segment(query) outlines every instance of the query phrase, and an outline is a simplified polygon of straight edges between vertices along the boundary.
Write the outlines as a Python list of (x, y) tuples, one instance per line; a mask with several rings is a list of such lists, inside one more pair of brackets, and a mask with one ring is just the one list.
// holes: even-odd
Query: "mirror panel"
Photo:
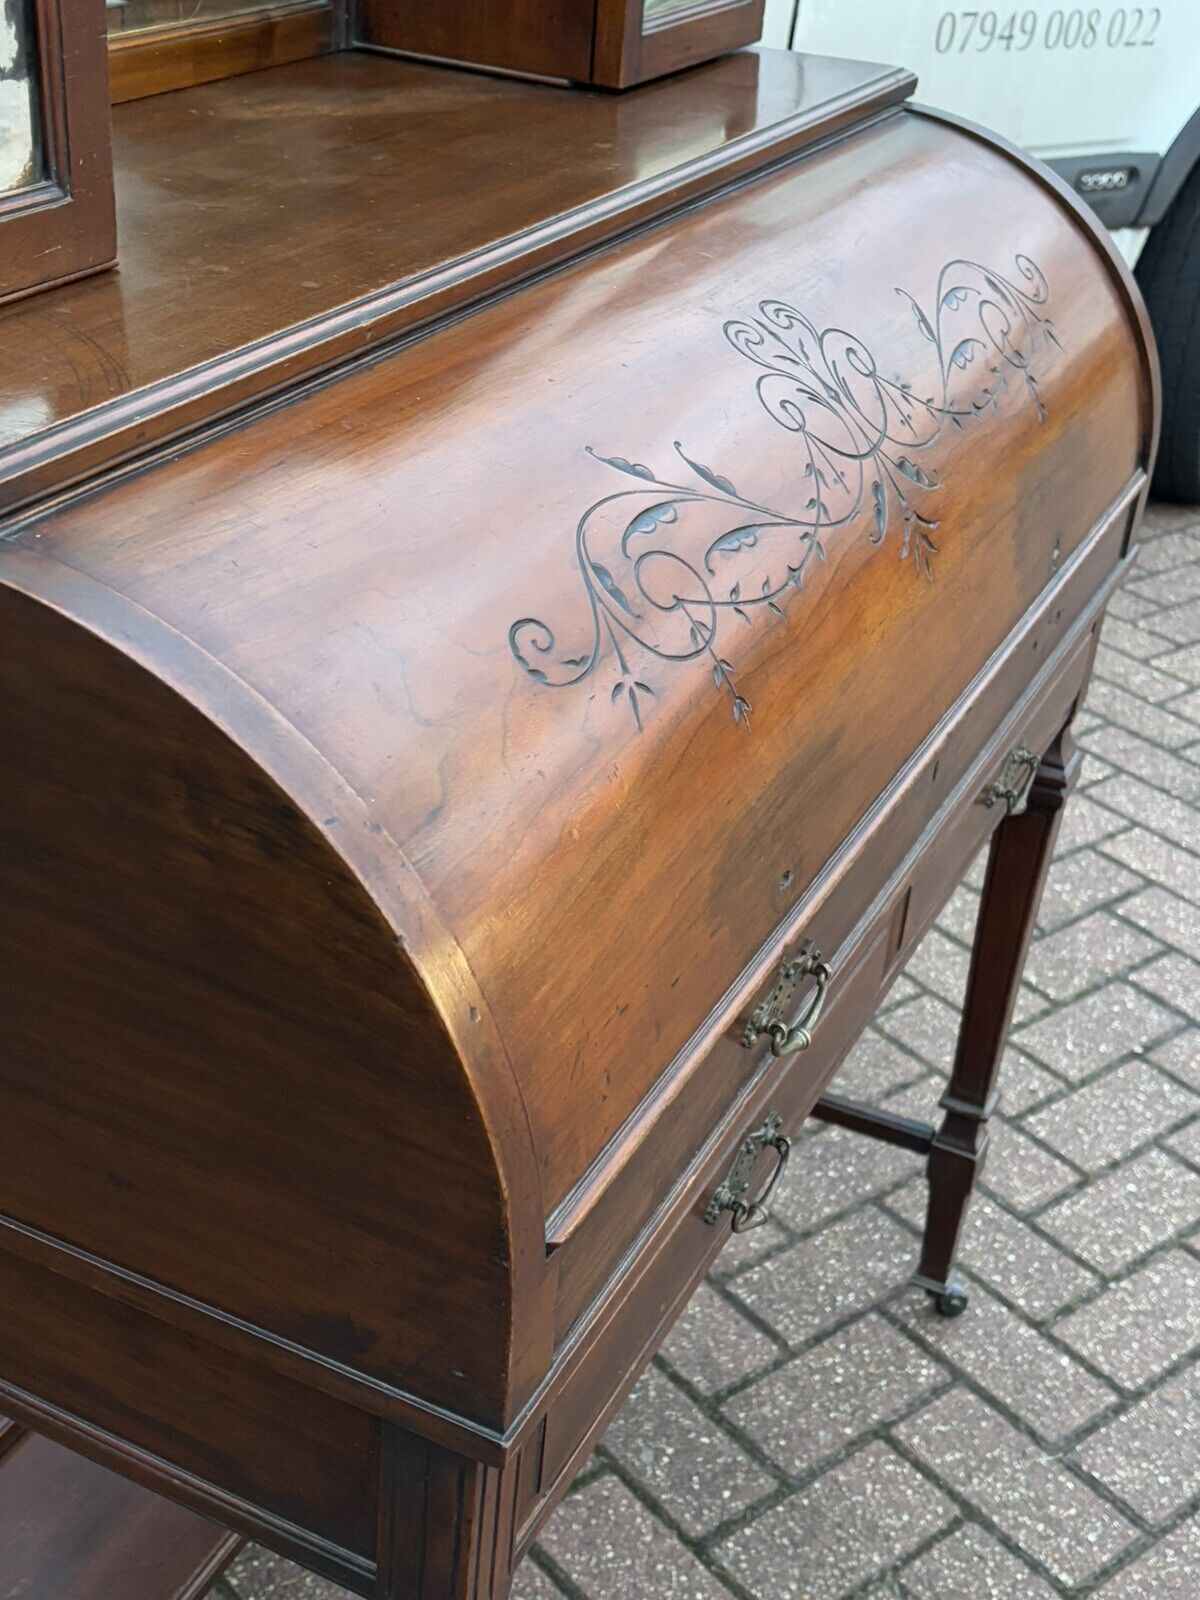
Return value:
[(34, 0), (0, 0), (0, 196), (40, 182), (46, 175), (43, 143)]
[(644, 0), (643, 11), (643, 26), (652, 25), (669, 20), (675, 14), (694, 9), (697, 0)]

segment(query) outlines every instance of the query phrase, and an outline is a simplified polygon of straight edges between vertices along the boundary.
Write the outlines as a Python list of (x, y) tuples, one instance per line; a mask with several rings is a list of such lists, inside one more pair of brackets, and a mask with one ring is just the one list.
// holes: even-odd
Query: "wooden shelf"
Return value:
[(894, 69), (779, 52), (744, 51), (618, 97), (504, 79), (350, 51), (132, 102), (114, 108), (113, 136), (120, 264), (117, 270), (0, 309), (0, 515), (42, 499), (305, 377), (357, 358), (432, 319), (569, 259), (641, 222), (797, 153), (899, 103), (912, 88), (912, 76)]
[(239, 1548), (242, 1540), (216, 1524), (0, 1417), (0, 1600), (200, 1600)]

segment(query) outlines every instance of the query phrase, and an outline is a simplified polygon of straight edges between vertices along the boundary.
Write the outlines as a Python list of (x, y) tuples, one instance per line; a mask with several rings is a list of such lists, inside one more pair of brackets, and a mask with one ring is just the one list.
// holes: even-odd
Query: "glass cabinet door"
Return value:
[(0, 197), (38, 183), (46, 176), (42, 134), (42, 118), (35, 25), (34, 0), (0, 0)]

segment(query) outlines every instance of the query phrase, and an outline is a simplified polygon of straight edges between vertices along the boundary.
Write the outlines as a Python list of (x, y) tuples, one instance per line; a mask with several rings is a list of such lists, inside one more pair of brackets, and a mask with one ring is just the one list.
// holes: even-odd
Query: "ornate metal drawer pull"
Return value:
[(989, 788), (984, 798), (987, 806), (992, 807), (1003, 801), (1010, 816), (1022, 815), (1027, 808), (1029, 797), (1041, 759), (1026, 746), (1020, 746), (1009, 753), (1000, 777)]
[[(761, 1035), (769, 1036), (772, 1054), (777, 1058), (808, 1049), (822, 1011), (831, 974), (812, 941), (805, 943), (795, 957), (782, 963), (769, 995), (754, 1012), (742, 1036), (743, 1047), (750, 1049)], [(816, 985), (815, 991), (802, 1017), (790, 1028), (780, 1014), (799, 981), (812, 976)]]
[[(740, 1234), (762, 1226), (769, 1218), (768, 1204), (785, 1169), (791, 1149), (791, 1141), (781, 1133), (782, 1119), (777, 1113), (768, 1115), (762, 1127), (744, 1140), (726, 1179), (714, 1192), (704, 1213), (704, 1222), (713, 1226), (726, 1210), (732, 1214), (732, 1231)], [(746, 1195), (759, 1155), (768, 1148), (775, 1151), (778, 1160), (767, 1184), (757, 1201), (747, 1201)]]

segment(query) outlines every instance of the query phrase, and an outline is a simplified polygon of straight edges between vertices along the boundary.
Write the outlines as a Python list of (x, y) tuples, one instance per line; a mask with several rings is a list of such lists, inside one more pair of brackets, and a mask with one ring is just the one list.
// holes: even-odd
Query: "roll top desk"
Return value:
[[(612, 96), (351, 49), (119, 105), (112, 125), (121, 267), (0, 311), (0, 723), (0, 951), (10, 982), (0, 1042), (0, 1409), (78, 1452), (369, 1597), (500, 1600), (524, 1551), (731, 1231), (756, 1225), (796, 1127), (811, 1113), (929, 1152), (930, 1214), (918, 1277), (948, 1314), (964, 1304), (950, 1271), (962, 1212), (984, 1155), (999, 1054), (1059, 814), (1076, 769), (1070, 736), (1106, 602), (1130, 562), (1156, 431), (1155, 363), (1137, 293), (1107, 239), (1053, 177), (988, 135), (914, 107), (903, 71), (746, 50)], [(961, 1039), (937, 1132), (825, 1093), (841, 1060), (978, 850), (992, 844)]]

